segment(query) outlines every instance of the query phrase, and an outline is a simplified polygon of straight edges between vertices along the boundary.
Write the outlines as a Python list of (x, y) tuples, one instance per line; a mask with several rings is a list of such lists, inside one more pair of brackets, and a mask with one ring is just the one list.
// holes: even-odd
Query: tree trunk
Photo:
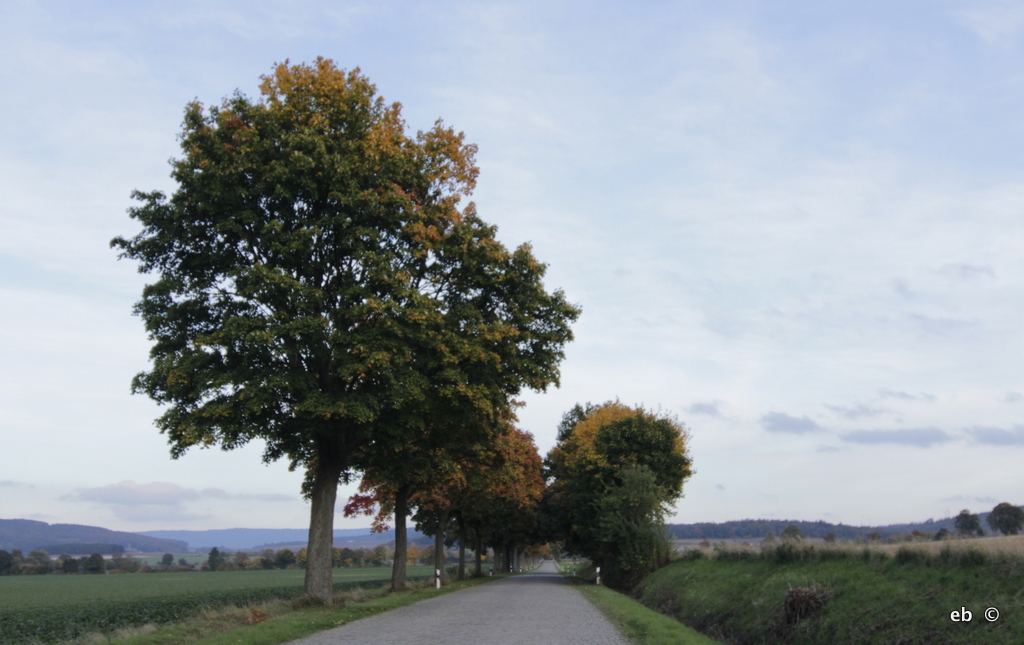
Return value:
[(437, 522), (437, 527), (435, 533), (435, 569), (440, 570), (441, 581), (442, 585), (448, 583), (448, 580), (445, 569), (445, 529), (448, 519), (448, 512), (446, 508), (445, 510), (437, 512), (436, 516)]
[(336, 498), (338, 485), (343, 468), (340, 463), (332, 462), (326, 458), (321, 458), (316, 468), (310, 499), (311, 509), (304, 588), (307, 596), (331, 605), (333, 588), (332, 571), (333, 541), (333, 524)]
[(462, 520), (460, 517), (458, 524), (459, 537), (458, 535), (459, 545), (458, 571), (457, 580), (465, 580), (466, 550), (465, 546), (466, 538), (466, 531)]
[[(479, 530), (475, 532), (475, 564), (474, 577), (482, 577), (482, 551), (483, 543), (482, 536)], [(492, 563), (492, 569), (493, 567), (493, 561)]]
[(400, 591), (406, 589), (407, 555), (407, 541), (406, 518), (408, 511), (408, 503), (409, 485), (402, 485), (398, 490), (396, 494), (394, 511), (395, 525), (395, 555), (392, 574), (391, 587), (393, 591)]

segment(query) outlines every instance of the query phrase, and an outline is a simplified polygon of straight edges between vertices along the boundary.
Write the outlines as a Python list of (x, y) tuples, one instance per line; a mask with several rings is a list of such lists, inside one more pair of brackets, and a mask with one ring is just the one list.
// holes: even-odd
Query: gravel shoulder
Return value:
[(597, 609), (556, 570), (553, 563), (547, 561), (536, 571), (507, 578), (426, 600), (294, 641), (291, 645), (374, 645), (378, 644), (445, 645), (630, 645)]

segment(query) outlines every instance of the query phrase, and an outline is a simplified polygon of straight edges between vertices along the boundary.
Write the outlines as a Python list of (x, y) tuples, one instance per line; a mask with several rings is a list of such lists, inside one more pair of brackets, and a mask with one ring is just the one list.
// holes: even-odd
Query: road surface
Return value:
[(556, 571), (553, 563), (545, 562), (538, 570), (446, 594), (360, 620), (292, 642), (292, 645), (622, 645), (630, 645), (589, 601)]

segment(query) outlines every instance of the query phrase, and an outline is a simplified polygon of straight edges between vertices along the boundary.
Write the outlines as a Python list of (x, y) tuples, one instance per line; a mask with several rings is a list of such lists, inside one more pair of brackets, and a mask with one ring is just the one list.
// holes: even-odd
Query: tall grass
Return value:
[[(640, 601), (714, 638), (731, 643), (796, 644), (811, 645), (840, 643), (859, 644), (888, 643), (945, 645), (1024, 643), (1024, 624), (1015, 618), (1024, 614), (1024, 538), (992, 538), (894, 544), (780, 542), (759, 547), (725, 546), (685, 551), (679, 560), (648, 577), (635, 592)], [(963, 607), (975, 614), (970, 623), (952, 621), (950, 613)], [(991, 622), (983, 618), (984, 610), (997, 607), (1002, 617)]]
[(694, 548), (683, 551), (678, 558), (682, 560), (719, 559), (725, 561), (765, 561), (780, 564), (796, 562), (818, 562), (855, 559), (867, 562), (884, 562), (891, 559), (900, 564), (913, 564), (929, 566), (965, 567), (995, 564), (1013, 568), (1024, 567), (1024, 536), (1007, 536), (1003, 537), (901, 543), (897, 544), (842, 542), (830, 544), (822, 542), (798, 541), (783, 541), (756, 546), (719, 543), (710, 549)]

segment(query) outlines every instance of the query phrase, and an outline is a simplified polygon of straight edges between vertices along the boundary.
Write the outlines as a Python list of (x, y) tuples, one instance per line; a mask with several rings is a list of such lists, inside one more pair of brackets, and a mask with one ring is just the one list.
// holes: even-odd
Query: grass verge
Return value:
[[(719, 553), (716, 557), (696, 556), (678, 561), (652, 574), (635, 590), (642, 603), (721, 641), (795, 645), (897, 643), (905, 645), (1006, 644), (1024, 642), (1024, 568), (1024, 559), (963, 550), (934, 553), (904, 549), (891, 556), (868, 551), (841, 553), (821, 549), (779, 548), (756, 554)], [(970, 622), (951, 620), (951, 612), (967, 608), (974, 616)], [(1001, 617), (991, 623), (983, 616), (988, 607), (997, 607)]]
[(453, 582), (439, 591), (430, 587), (400, 592), (387, 592), (383, 590), (356, 591), (348, 597), (335, 598), (340, 607), (300, 607), (300, 602), (271, 604), (244, 608), (231, 608), (202, 615), (180, 623), (160, 627), (153, 631), (113, 641), (119, 645), (236, 645), (241, 642), (250, 645), (276, 645), (423, 600), (505, 577), (501, 575)]
[(684, 625), (673, 619), (659, 613), (624, 595), (603, 586), (580, 584), (576, 587), (616, 626), (623, 635), (638, 645), (717, 645), (718, 642)]

